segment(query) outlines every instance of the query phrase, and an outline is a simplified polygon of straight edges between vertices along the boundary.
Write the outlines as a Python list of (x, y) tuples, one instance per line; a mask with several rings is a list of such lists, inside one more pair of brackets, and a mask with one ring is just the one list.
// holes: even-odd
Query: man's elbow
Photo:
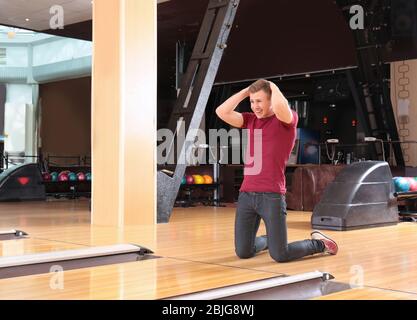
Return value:
[(285, 117), (285, 120), (283, 120), (285, 123), (290, 124), (293, 122), (293, 115), (291, 111), (290, 114)]
[(275, 109), (277, 110), (273, 110), (278, 119), (283, 122), (287, 124), (291, 124), (293, 121), (293, 115), (291, 111), (287, 112), (284, 112), (283, 110)]
[(282, 113), (281, 114), (281, 121), (285, 122), (287, 124), (291, 124), (293, 121), (293, 114), (290, 108), (289, 107), (285, 109), (284, 109)]
[(222, 119), (223, 119), (224, 115), (224, 113), (220, 107), (217, 107), (215, 111), (217, 116)]

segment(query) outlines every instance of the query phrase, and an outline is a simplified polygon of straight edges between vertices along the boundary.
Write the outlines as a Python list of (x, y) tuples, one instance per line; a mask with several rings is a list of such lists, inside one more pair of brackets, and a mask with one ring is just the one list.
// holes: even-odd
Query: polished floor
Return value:
[[(335, 281), (350, 284), (353, 289), (318, 298), (323, 299), (417, 299), (417, 224), (409, 222), (387, 227), (341, 232), (332, 231), (326, 232), (339, 242), (339, 254), (335, 256), (316, 255), (288, 263), (275, 263), (266, 251), (249, 260), (240, 260), (235, 256), (233, 246), (233, 232), (234, 210), (233, 206), (219, 208), (211, 207), (175, 208), (170, 223), (153, 226), (140, 226), (121, 229), (101, 226), (91, 226), (87, 200), (20, 203), (0, 203), (0, 230), (13, 228), (26, 231), (30, 235), (28, 239), (0, 241), (0, 255), (4, 256), (123, 243), (133, 243), (150, 248), (161, 258), (150, 260), (67, 271), (62, 274), (51, 273), (0, 280), (0, 299), (159, 299), (239, 283), (283, 275), (293, 275), (317, 270), (330, 273), (335, 277)], [(308, 238), (311, 231), (310, 222), (311, 213), (288, 211), (288, 231), (290, 241)], [(261, 224), (260, 233), (265, 230)]]

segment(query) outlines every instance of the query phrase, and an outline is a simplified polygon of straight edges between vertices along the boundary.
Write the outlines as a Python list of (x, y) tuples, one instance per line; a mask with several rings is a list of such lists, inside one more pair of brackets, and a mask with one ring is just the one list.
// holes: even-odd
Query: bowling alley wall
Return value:
[(91, 77), (81, 78), (48, 83), (40, 85), (41, 111), (41, 149), (44, 156), (50, 155), (57, 156), (91, 156)]

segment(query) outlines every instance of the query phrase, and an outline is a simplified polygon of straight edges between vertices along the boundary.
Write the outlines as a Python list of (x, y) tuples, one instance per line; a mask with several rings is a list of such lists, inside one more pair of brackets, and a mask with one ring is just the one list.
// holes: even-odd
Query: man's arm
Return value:
[(272, 91), (271, 100), (272, 109), (278, 119), (283, 122), (289, 124), (293, 121), (293, 115), (287, 100), (279, 89), (273, 82), (268, 82), (270, 83), (271, 91)]
[(248, 97), (249, 97), (249, 93), (248, 88), (246, 88), (235, 94), (229, 98), (222, 104), (216, 108), (216, 113), (222, 120), (231, 125), (237, 128), (241, 128), (244, 122), (242, 114), (238, 112), (234, 111), (234, 110), (238, 105), (241, 101)]

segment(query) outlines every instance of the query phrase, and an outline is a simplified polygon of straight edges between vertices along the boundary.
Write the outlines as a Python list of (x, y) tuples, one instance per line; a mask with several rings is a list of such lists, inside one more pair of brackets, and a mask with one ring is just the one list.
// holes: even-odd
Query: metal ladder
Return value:
[[(169, 148), (166, 154), (166, 160), (173, 155), (177, 157), (175, 171), (171, 174), (161, 171), (157, 173), (157, 222), (168, 222), (187, 166), (186, 160), (191, 153), (196, 136), (196, 131), (200, 126), (210, 94), (226, 44), (236, 13), (240, 0), (210, 0), (186, 71), (182, 79), (179, 94), (168, 123), (167, 128), (176, 135), (168, 141)], [(186, 133), (184, 142), (179, 140), (177, 134), (181, 130)], [(175, 149), (180, 150), (176, 155)], [(175, 148), (175, 141), (178, 146)]]

